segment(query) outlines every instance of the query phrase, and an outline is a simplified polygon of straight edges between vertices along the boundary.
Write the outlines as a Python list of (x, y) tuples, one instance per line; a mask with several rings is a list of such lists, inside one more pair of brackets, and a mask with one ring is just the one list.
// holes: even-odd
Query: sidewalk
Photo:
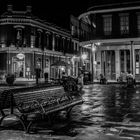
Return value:
[[(36, 79), (32, 79), (22, 78), (16, 78), (15, 82), (14, 83), (15, 86), (29, 86), (37, 84), (36, 83)], [(5, 80), (0, 80), (0, 86), (7, 86), (7, 84)], [(44, 83), (44, 79), (42, 78), (43, 79), (39, 79), (39, 83)]]
[[(109, 84), (113, 83), (111, 84), (115, 83), (118, 83), (117, 80), (107, 80), (107, 83)], [(95, 78), (94, 83), (100, 83), (100, 80), (96, 80)]]
[[(16, 78), (15, 82), (14, 83), (15, 86), (31, 86), (36, 84), (36, 79), (21, 78)], [(109, 80), (108, 79), (107, 84), (120, 84), (116, 81), (118, 80)], [(0, 80), (0, 86), (6, 86), (7, 84), (5, 80)], [(86, 85), (91, 84), (100, 84), (100, 81), (95, 79), (94, 82), (91, 82)], [(44, 83), (44, 78), (40, 78), (42, 79), (39, 79), (39, 84), (42, 83)], [(139, 82), (137, 79), (136, 84), (140, 84), (140, 80)]]
[[(107, 84), (118, 84), (120, 83), (116, 81), (118, 80), (107, 80)], [(94, 80), (95, 85), (96, 84), (99, 84), (101, 82), (98, 80)], [(137, 79), (136, 84), (140, 84), (140, 81), (138, 80)]]

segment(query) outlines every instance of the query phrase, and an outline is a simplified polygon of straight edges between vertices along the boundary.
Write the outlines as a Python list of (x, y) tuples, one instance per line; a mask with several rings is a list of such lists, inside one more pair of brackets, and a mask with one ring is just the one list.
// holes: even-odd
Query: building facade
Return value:
[[(79, 54), (84, 51), (79, 45), (79, 40), (76, 38), (72, 38), (70, 31), (63, 29), (52, 24), (42, 20), (32, 15), (32, 11), (31, 6), (26, 6), (26, 11), (14, 11), (12, 5), (7, 5), (7, 11), (1, 15), (0, 20), (0, 75), (2, 76), (11, 73), (15, 74), (18, 79), (18, 77), (29, 78), (35, 78), (35, 70), (39, 68), (41, 72), (40, 77), (44, 78), (44, 71), (47, 71), (49, 75), (49, 79), (53, 78), (56, 79), (61, 77), (62, 70), (64, 71), (69, 75), (77, 76), (78, 74), (79, 67), (82, 66), (81, 60)], [(67, 67), (63, 65), (59, 67), (52, 64), (57, 64), (57, 62), (63, 62), (67, 63)]]
[(104, 74), (107, 79), (115, 80), (121, 75), (119, 74), (124, 74), (124, 76), (128, 73), (130, 72), (135, 76), (136, 80), (140, 80), (140, 2), (133, 2), (129, 3), (126, 3), (98, 6), (91, 7), (84, 13), (79, 16), (79, 20), (82, 20), (87, 23), (94, 28), (94, 32), (91, 40), (81, 40), (80, 45), (84, 47), (84, 46), (88, 46), (92, 50), (94, 50), (92, 54), (94, 58), (92, 62), (94, 70), (94, 78), (98, 79), (100, 74)]

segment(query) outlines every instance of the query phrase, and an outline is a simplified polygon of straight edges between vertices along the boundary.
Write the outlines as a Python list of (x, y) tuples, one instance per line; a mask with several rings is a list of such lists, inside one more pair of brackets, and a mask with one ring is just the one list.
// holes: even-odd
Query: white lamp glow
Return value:
[(86, 54), (82, 54), (82, 56), (81, 56), (84, 61), (87, 57), (87, 55)]

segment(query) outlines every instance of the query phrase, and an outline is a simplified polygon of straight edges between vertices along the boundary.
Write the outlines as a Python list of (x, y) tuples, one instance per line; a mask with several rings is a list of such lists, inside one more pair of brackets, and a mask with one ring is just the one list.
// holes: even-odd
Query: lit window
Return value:
[(120, 27), (121, 35), (124, 35), (129, 33), (129, 15), (127, 14), (124, 14), (120, 15)]
[(103, 17), (104, 33), (104, 35), (111, 35), (112, 31), (112, 16), (111, 15), (107, 15)]
[(73, 35), (74, 36), (76, 32), (76, 27), (75, 26), (71, 26), (71, 35)]

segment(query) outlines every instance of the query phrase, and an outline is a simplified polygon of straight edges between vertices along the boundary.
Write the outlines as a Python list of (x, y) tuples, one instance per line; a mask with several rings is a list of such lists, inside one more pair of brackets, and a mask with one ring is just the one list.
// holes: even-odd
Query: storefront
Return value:
[(12, 73), (14, 73), (16, 77), (25, 77), (25, 55), (22, 53), (18, 53), (16, 56), (12, 57)]

